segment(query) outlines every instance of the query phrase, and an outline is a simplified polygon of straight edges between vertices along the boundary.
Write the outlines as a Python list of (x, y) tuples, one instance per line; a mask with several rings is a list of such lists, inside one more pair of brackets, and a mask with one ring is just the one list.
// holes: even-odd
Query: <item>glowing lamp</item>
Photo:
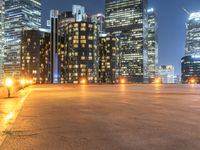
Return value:
[(86, 84), (87, 83), (86, 79), (81, 79), (80, 82), (82, 84)]
[(123, 84), (127, 83), (126, 82), (126, 80), (124, 79), (120, 79), (120, 83)]
[(29, 80), (26, 80), (26, 84), (28, 85), (29, 84)]
[(162, 81), (158, 78), (159, 79), (155, 79), (155, 83), (158, 84), (162, 83), (160, 82)]
[(193, 84), (197, 83), (196, 82), (196, 80), (194, 79), (190, 79), (190, 83)]
[(8, 77), (5, 81), (5, 85), (7, 88), (11, 88), (13, 85), (13, 80), (9, 78)]
[(23, 87), (26, 83), (25, 79), (22, 79), (20, 82)]
[(33, 84), (33, 80), (29, 80), (29, 84)]

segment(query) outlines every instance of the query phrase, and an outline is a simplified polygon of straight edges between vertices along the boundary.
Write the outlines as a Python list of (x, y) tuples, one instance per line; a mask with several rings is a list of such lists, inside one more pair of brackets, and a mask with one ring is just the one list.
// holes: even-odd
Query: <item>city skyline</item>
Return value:
[[(158, 26), (158, 33), (159, 55), (159, 64), (162, 65), (166, 65), (171, 64), (175, 66), (175, 73), (177, 74), (181, 74), (181, 59), (184, 54), (185, 50), (185, 24), (187, 20), (188, 16), (187, 15), (183, 10), (183, 8), (185, 8), (192, 12), (200, 10), (200, 1), (196, 0), (187, 1), (187, 0), (178, 1), (175, 2), (171, 0), (170, 1), (173, 2), (173, 6), (169, 1), (163, 1), (162, 2), (155, 0), (149, 0), (149, 8), (154, 8), (157, 14)], [(97, 13), (104, 13), (105, 5), (105, 0), (98, 1), (84, 0), (60, 0), (59, 4), (55, 1), (42, 1), (42, 26), (46, 28), (46, 22), (49, 18), (49, 13), (50, 9), (57, 9), (65, 11), (67, 10), (71, 10), (72, 5), (75, 4), (79, 4), (85, 6), (86, 10), (86, 14), (87, 13), (91, 15)], [(174, 22), (173, 24), (171, 23)]]

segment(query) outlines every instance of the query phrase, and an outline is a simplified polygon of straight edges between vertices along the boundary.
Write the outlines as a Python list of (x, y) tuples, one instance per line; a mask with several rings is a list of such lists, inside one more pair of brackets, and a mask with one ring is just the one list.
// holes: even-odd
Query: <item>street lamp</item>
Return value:
[(120, 79), (120, 83), (123, 84), (127, 83), (126, 82), (125, 79)]
[(80, 81), (81, 84), (86, 84), (87, 82), (85, 78), (82, 78)]
[(126, 81), (126, 77), (120, 77), (119, 79), (119, 83), (122, 84), (126, 84), (127, 80)]
[(156, 84), (161, 84), (161, 79), (160, 78), (156, 78), (154, 82)]
[(5, 86), (7, 87), (8, 91), (8, 99), (10, 97), (11, 93), (11, 89), (13, 85), (13, 80), (11, 78), (7, 78), (5, 81)]
[(189, 84), (196, 84), (196, 79), (192, 78), (191, 78), (189, 82), (191, 83)]
[(29, 80), (29, 84), (32, 85), (33, 84), (33, 80)]
[(20, 82), (22, 87), (24, 89), (26, 82), (24, 78), (23, 79), (22, 78)]

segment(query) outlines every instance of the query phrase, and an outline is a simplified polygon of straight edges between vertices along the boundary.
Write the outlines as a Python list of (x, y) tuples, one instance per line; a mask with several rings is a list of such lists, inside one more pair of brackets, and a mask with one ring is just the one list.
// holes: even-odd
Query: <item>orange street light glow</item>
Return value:
[(22, 83), (20, 84), (24, 86), (26, 83), (25, 79), (22, 79), (20, 83)]
[(26, 80), (26, 84), (29, 84), (29, 80)]
[(126, 83), (125, 79), (121, 79), (120, 82), (121, 84), (125, 84)]
[(29, 80), (29, 84), (33, 84), (33, 80)]
[(160, 82), (162, 81), (158, 78), (159, 79), (155, 79), (155, 83), (158, 84), (162, 83)]
[(190, 82), (191, 84), (195, 84), (196, 82), (196, 80), (195, 79), (191, 79)]
[(81, 79), (80, 83), (82, 84), (86, 84), (87, 83), (86, 79)]
[(13, 86), (13, 80), (9, 78), (8, 77), (5, 81), (5, 86), (9, 88)]

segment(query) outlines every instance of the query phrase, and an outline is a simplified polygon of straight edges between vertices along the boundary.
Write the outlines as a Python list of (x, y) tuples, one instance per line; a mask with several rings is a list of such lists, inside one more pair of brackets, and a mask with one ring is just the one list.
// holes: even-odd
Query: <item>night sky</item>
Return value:
[[(184, 55), (185, 35), (185, 25), (187, 18), (187, 14), (183, 11), (183, 7), (187, 8), (190, 12), (200, 10), (200, 0), (149, 0), (149, 7), (153, 7), (156, 11), (158, 20), (158, 31), (159, 53), (159, 64), (171, 64), (175, 66), (176, 74), (180, 74), (181, 70), (180, 63), (181, 59)], [(86, 7), (86, 11), (88, 14), (99, 13), (99, 12), (104, 13), (104, 9), (105, 1), (103, 0), (42, 0), (42, 15), (43, 28), (46, 24), (46, 21), (49, 17), (49, 13), (50, 9), (71, 10), (73, 4), (80, 4)]]

